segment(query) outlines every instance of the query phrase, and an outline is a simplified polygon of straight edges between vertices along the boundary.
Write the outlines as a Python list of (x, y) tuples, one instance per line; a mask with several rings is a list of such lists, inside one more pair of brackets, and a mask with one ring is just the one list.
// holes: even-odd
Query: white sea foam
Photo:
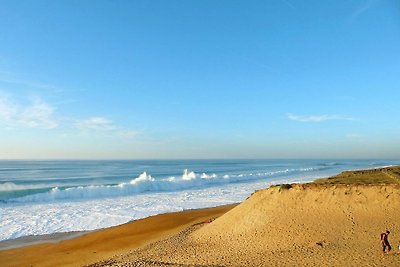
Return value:
[[(48, 234), (58, 232), (93, 230), (125, 223), (132, 220), (142, 218), (161, 213), (180, 211), (187, 209), (202, 208), (240, 202), (247, 198), (253, 191), (269, 186), (273, 181), (262, 181), (254, 183), (242, 184), (230, 184), (195, 190), (185, 190), (176, 192), (145, 193), (137, 195), (113, 198), (91, 199), (71, 201), (28, 203), (0, 204), (0, 240), (12, 239), (23, 236)], [(152, 180), (151, 176), (143, 174), (139, 178), (146, 183)], [(299, 180), (275, 180), (275, 183), (300, 181)], [(54, 192), (60, 192), (55, 187)]]
[(11, 182), (7, 182), (5, 183), (0, 183), (0, 191), (18, 191), (32, 189), (34, 189), (47, 188), (52, 186), (48, 184), (42, 184), (30, 185), (32, 184), (24, 185), (19, 185)]
[[(23, 194), (25, 192), (6, 192), (10, 191), (27, 190), (30, 195), (19, 198), (9, 199), (0, 202), (0, 240), (16, 238), (21, 236), (47, 234), (58, 232), (86, 230), (92, 230), (124, 223), (133, 220), (161, 213), (197, 208), (202, 208), (242, 201), (256, 190), (266, 187), (273, 183), (281, 183), (304, 182), (318, 178), (332, 175), (344, 170), (368, 167), (370, 163), (358, 162), (351, 162), (343, 165), (339, 162), (329, 162), (325, 164), (321, 162), (281, 162), (283, 166), (275, 166), (273, 162), (266, 161), (267, 167), (252, 166), (253, 162), (248, 162), (249, 166), (230, 165), (225, 162), (220, 166), (196, 165), (201, 169), (211, 171), (198, 173), (185, 169), (181, 175), (170, 176), (176, 171), (175, 165), (165, 168), (164, 161), (159, 167), (151, 165), (140, 165), (140, 172), (146, 170), (152, 170), (156, 173), (167, 173), (163, 177), (154, 177), (148, 173), (144, 172), (133, 179), (127, 179), (124, 183), (119, 180), (113, 185), (107, 184), (114, 179), (94, 180), (97, 185), (64, 188), (65, 184), (56, 184), (58, 179), (73, 180), (77, 177), (93, 177), (79, 174), (80, 170), (73, 164), (64, 164), (70, 172), (65, 174), (63, 169), (52, 174), (52, 178), (42, 179), (41, 174), (46, 176), (47, 171), (24, 174), (5, 172), (11, 177), (17, 177), (33, 183), (20, 185), (17, 180), (5, 179), (3, 181), (17, 181), (0, 184), (0, 195), (6, 196)], [(107, 167), (112, 166), (117, 172), (110, 171), (114, 176), (119, 177), (120, 164), (127, 166), (131, 163), (118, 162), (118, 164), (108, 163)], [(93, 176), (102, 178), (110, 172), (106, 167)], [(36, 188), (53, 188), (47, 192), (33, 194)], [(103, 165), (97, 163), (87, 168), (93, 172)], [(44, 185), (37, 185), (38, 181), (43, 181)], [(8, 162), (2, 166), (9, 166)], [(386, 166), (392, 162), (385, 162)], [(184, 165), (179, 162), (179, 166)]]
[(5, 183), (1, 183), (0, 186), (0, 191), (11, 191), (22, 190), (26, 189), (26, 187), (21, 185), (17, 185), (11, 182), (7, 182)]
[(185, 169), (183, 174), (182, 176), (182, 180), (188, 181), (196, 179), (197, 175), (192, 171), (190, 172), (186, 169)]
[(110, 197), (126, 196), (149, 192), (164, 192), (179, 191), (194, 188), (203, 188), (211, 186), (240, 182), (253, 181), (266, 177), (294, 172), (308, 172), (314, 170), (313, 168), (303, 168), (299, 169), (286, 169), (282, 171), (255, 173), (249, 173), (225, 175), (209, 174), (203, 173), (200, 175), (192, 171), (185, 169), (181, 177), (172, 177), (161, 179), (154, 179), (151, 175), (144, 172), (134, 179), (128, 182), (122, 183), (115, 185), (96, 185), (72, 187), (64, 189), (57, 187), (52, 188), (50, 191), (46, 192), (28, 195), (10, 200), (12, 202), (45, 202), (61, 200), (68, 200), (88, 199)]

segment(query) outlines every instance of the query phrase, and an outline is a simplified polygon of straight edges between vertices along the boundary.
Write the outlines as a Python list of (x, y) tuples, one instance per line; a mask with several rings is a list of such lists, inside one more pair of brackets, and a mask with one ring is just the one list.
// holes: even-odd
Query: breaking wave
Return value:
[[(185, 169), (182, 175), (178, 177), (173, 176), (161, 179), (156, 179), (146, 172), (141, 173), (138, 177), (127, 182), (111, 185), (94, 185), (67, 187), (54, 187), (45, 192), (38, 193), (10, 199), (7, 202), (44, 202), (62, 200), (87, 199), (124, 196), (133, 195), (148, 192), (170, 192), (196, 188), (197, 189), (217, 185), (242, 182), (257, 181), (270, 177), (280, 176), (291, 173), (306, 172), (317, 170), (317, 168), (301, 168), (299, 169), (288, 169), (272, 172), (233, 174), (211, 174), (203, 173), (199, 174)], [(14, 184), (7, 183), (1, 185), (5, 189), (17, 190), (22, 188)]]

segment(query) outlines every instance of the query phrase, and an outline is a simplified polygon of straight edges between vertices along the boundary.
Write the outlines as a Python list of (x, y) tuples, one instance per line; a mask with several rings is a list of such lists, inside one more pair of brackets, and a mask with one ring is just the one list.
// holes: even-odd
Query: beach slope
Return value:
[(46, 243), (35, 245), (0, 251), (0, 266), (80, 266), (109, 258), (117, 254), (122, 254), (141, 247), (156, 241), (168, 238), (191, 226), (211, 219), (220, 216), (235, 206), (229, 205), (214, 208), (191, 210), (180, 212), (163, 214), (142, 219), (118, 226), (100, 230), (72, 239), (62, 241), (58, 243)]

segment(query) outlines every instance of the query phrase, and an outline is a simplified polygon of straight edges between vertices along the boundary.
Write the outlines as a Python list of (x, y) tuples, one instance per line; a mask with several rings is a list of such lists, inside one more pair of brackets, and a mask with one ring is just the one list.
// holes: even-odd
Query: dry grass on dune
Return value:
[(368, 170), (350, 171), (346, 171), (339, 174), (335, 176), (328, 178), (321, 179), (317, 179), (314, 183), (323, 184), (400, 184), (400, 166), (395, 166), (393, 167), (381, 168)]

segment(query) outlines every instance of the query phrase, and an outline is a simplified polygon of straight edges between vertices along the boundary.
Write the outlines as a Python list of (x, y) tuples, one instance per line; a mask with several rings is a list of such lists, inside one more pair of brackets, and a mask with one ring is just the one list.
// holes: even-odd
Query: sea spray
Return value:
[(281, 171), (257, 173), (246, 173), (234, 175), (222, 174), (218, 175), (214, 173), (210, 174), (204, 173), (200, 175), (192, 171), (185, 169), (180, 177), (154, 178), (146, 172), (142, 173), (137, 177), (128, 182), (120, 183), (116, 185), (93, 185), (62, 188), (56, 187), (52, 188), (48, 191), (16, 198), (9, 199), (8, 202), (26, 203), (33, 202), (42, 202), (87, 199), (94, 199), (112, 197), (117, 197), (133, 195), (150, 192), (173, 192), (195, 188), (200, 189), (218, 185), (234, 183), (243, 183), (253, 181), (261, 180), (268, 177), (297, 172), (309, 172), (317, 169), (312, 168), (301, 168), (297, 169), (286, 169)]
[(341, 160), (192, 160), (104, 161), (0, 161), (0, 240), (15, 238), (28, 235), (36, 235), (70, 231), (92, 230), (124, 223), (133, 220), (161, 213), (197, 208), (209, 207), (242, 201), (255, 191), (273, 184), (282, 184), (311, 181), (317, 178), (333, 175), (345, 170), (363, 169), (391, 165), (399, 165), (400, 161)]

